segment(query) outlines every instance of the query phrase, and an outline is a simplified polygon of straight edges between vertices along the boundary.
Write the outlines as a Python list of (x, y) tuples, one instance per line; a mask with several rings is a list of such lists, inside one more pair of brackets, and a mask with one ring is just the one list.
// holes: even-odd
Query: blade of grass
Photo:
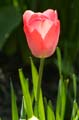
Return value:
[(21, 108), (20, 119), (26, 119), (26, 114), (24, 106), (24, 96), (22, 99), (22, 104)]
[(65, 85), (63, 80), (62, 84), (61, 95), (62, 96), (61, 99), (61, 105), (62, 103), (61, 112), (61, 120), (64, 120), (65, 111), (66, 99), (66, 90)]
[(77, 104), (75, 100), (74, 100), (73, 104), (72, 115), (71, 116), (71, 120), (74, 120), (75, 117), (77, 112)]
[(37, 102), (35, 102), (34, 109), (34, 115), (38, 118), (39, 118), (38, 109)]
[(55, 115), (53, 109), (53, 107), (51, 101), (49, 101), (47, 107), (47, 120), (55, 120)]
[(62, 74), (62, 70), (61, 57), (61, 52), (58, 46), (57, 49), (57, 55), (58, 65), (60, 78), (61, 78)]
[(47, 99), (44, 95), (44, 105), (45, 111), (45, 115), (47, 115), (47, 108), (48, 102), (47, 104)]
[(32, 58), (30, 58), (31, 62), (32, 77), (33, 87), (35, 99), (37, 102), (37, 91), (38, 79), (38, 73), (36, 68), (33, 62)]
[(56, 120), (61, 120), (60, 112), (61, 104), (61, 97), (60, 92), (61, 82), (59, 80), (58, 92), (57, 100), (56, 109)]
[(65, 109), (66, 99), (66, 91), (67, 87), (66, 87), (62, 77), (62, 70), (61, 57), (61, 52), (59, 48), (57, 46), (57, 53), (58, 65), (60, 78), (59, 82), (58, 93), (57, 100), (56, 113), (56, 120), (64, 120)]
[(19, 120), (18, 113), (18, 111), (16, 103), (16, 99), (13, 87), (12, 82), (11, 85), (11, 97), (12, 109), (12, 120)]
[(45, 120), (45, 114), (44, 107), (42, 94), (42, 90), (40, 90), (39, 102), (38, 107), (39, 116), (39, 120)]
[(76, 75), (74, 73), (72, 76), (73, 84), (74, 96), (74, 100), (76, 100), (76, 96), (77, 86), (76, 79)]
[(77, 115), (79, 119), (79, 108), (78, 106)]
[(64, 120), (65, 109), (66, 99), (66, 88), (63, 80), (61, 79), (59, 82), (58, 94), (57, 99), (56, 113), (56, 120), (61, 119), (59, 120)]
[(32, 103), (30, 94), (28, 86), (28, 82), (27, 81), (29, 80), (25, 79), (25, 78), (23, 74), (22, 69), (19, 69), (19, 74), (21, 85), (24, 98), (24, 102), (26, 113), (29, 119), (30, 118), (31, 118), (33, 114)]

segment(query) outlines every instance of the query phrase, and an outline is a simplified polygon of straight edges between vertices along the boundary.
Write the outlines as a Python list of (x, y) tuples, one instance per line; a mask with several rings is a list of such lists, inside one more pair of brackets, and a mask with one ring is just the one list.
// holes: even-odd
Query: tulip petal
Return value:
[(44, 48), (43, 39), (41, 37), (41, 35), (37, 32), (39, 31), (35, 30), (32, 32), (28, 31), (27, 25), (26, 27), (25, 25), (24, 30), (27, 40), (28, 45), (32, 53), (35, 57), (43, 57), (40, 55), (43, 55), (45, 47)]
[(42, 22), (41, 21), (37, 29), (39, 33), (40, 33), (42, 38), (44, 39), (47, 33), (53, 24), (54, 23), (49, 20), (46, 20)]
[(32, 54), (36, 56), (37, 57), (43, 57), (44, 56), (44, 52), (45, 48), (43, 42), (43, 40), (41, 36), (37, 30), (34, 30), (31, 34), (31, 45), (30, 46), (32, 50)]
[[(48, 32), (46, 36), (44, 41), (45, 43), (44, 42), (46, 49), (47, 47), (47, 52), (48, 56), (47, 57), (52, 55), (54, 52), (58, 43), (59, 36), (60, 32), (60, 23), (58, 19), (57, 22), (54, 24), (53, 24), (51, 28)], [(48, 51), (48, 49), (49, 49), (49, 50)]]
[(47, 16), (42, 14), (43, 13), (38, 12), (40, 13), (34, 13), (29, 20), (29, 24), (31, 24), (35, 21), (42, 21), (46, 19), (48, 19), (48, 17)]
[(30, 10), (26, 10), (23, 15), (23, 18), (24, 24), (27, 24), (29, 20), (34, 13), (35, 12), (33, 12)]
[(36, 29), (40, 34), (43, 40), (49, 30), (53, 24), (53, 22), (47, 19), (44, 20), (38, 21), (34, 21), (33, 23), (29, 25), (29, 28), (30, 32), (31, 32)]
[(43, 15), (47, 16), (50, 20), (55, 21), (58, 19), (57, 11), (55, 9), (55, 11), (51, 9), (49, 9), (45, 11), (44, 10)]

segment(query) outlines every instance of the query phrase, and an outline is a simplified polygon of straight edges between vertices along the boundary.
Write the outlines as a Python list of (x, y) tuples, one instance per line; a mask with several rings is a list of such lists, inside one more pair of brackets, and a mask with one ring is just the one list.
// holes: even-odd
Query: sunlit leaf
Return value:
[(12, 82), (11, 84), (11, 97), (12, 109), (12, 120), (19, 120), (17, 107), (16, 103), (16, 99), (13, 87)]
[(47, 107), (47, 120), (55, 120), (55, 116), (52, 105), (51, 101), (49, 101)]
[(39, 118), (41, 120), (45, 120), (45, 114), (43, 101), (42, 92), (40, 89), (39, 103), (38, 106)]
[(36, 102), (37, 100), (37, 90), (38, 78), (38, 73), (36, 68), (33, 62), (32, 58), (30, 58), (31, 62), (32, 75), (33, 88), (35, 97)]
[(77, 112), (78, 108), (77, 103), (74, 99), (73, 104), (73, 108), (72, 109), (71, 120), (77, 120), (75, 119), (76, 117), (77, 116), (78, 116)]
[(59, 84), (58, 93), (57, 100), (56, 113), (56, 120), (61, 119), (59, 120), (64, 120), (65, 109), (66, 99), (66, 88), (63, 80), (61, 79), (60, 78)]
[(39, 117), (38, 108), (37, 102), (35, 102), (34, 109), (34, 115), (37, 117)]
[(61, 78), (62, 71), (61, 58), (61, 53), (59, 47), (57, 47), (57, 58), (58, 62), (57, 60), (58, 64), (59, 72)]
[(23, 96), (22, 103), (20, 116), (20, 119), (26, 119), (26, 114), (24, 106), (24, 98)]
[(19, 74), (21, 85), (24, 98), (24, 102), (26, 113), (29, 119), (30, 118), (31, 118), (33, 114), (32, 105), (31, 97), (30, 94), (28, 86), (28, 82), (27, 81), (29, 80), (25, 79), (25, 78), (23, 74), (22, 69), (19, 69)]

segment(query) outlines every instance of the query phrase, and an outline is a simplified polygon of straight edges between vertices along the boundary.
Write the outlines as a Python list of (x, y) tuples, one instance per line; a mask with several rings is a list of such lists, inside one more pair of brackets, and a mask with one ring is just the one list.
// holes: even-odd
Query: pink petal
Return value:
[(43, 41), (40, 34), (35, 30), (31, 33), (28, 31), (28, 27), (27, 30), (25, 26), (24, 31), (25, 32), (28, 44), (29, 47), (32, 53), (35, 57), (41, 57), (43, 55), (44, 47)]
[(44, 38), (51, 27), (53, 23), (53, 22), (47, 19), (44, 20), (38, 20), (37, 22), (37, 20), (33, 22), (33, 23), (29, 25), (29, 28), (31, 32), (36, 29), (39, 33), (41, 36), (43, 40)]
[(60, 23), (57, 19), (57, 22), (53, 25), (52, 26), (50, 30), (48, 32), (46, 36), (44, 41), (45, 43), (44, 42), (46, 49), (47, 47), (47, 54), (48, 56), (47, 57), (52, 55), (54, 52), (58, 43), (60, 31)]
[(40, 33), (42, 38), (44, 39), (46, 35), (51, 27), (53, 23), (53, 22), (50, 21), (50, 20), (46, 20), (44, 21), (39, 23), (39, 24), (37, 29), (39, 33)]
[(49, 9), (45, 11), (44, 10), (43, 15), (47, 16), (50, 20), (55, 21), (58, 19), (57, 11), (55, 10)]
[(40, 34), (39, 35), (38, 31), (34, 30), (31, 34), (32, 40), (31, 46), (32, 50), (32, 54), (37, 57), (42, 57), (44, 54), (44, 48), (45, 50), (44, 46), (43, 41)]
[(33, 12), (30, 10), (26, 10), (23, 15), (23, 18), (24, 24), (27, 24), (29, 20), (34, 13), (35, 12)]
[(29, 24), (31, 24), (36, 21), (42, 21), (46, 19), (47, 19), (49, 18), (44, 15), (41, 14), (43, 13), (38, 12), (40, 13), (34, 13), (31, 17), (29, 21)]

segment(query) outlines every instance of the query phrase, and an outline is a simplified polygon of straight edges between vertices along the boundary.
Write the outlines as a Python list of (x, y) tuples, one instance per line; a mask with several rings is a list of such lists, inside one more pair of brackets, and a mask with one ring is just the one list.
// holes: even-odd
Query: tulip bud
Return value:
[(55, 10), (49, 9), (47, 10), (42, 13), (41, 12), (35, 13), (33, 11), (27, 10), (24, 12), (23, 16), (24, 30), (28, 45), (32, 53), (35, 57), (42, 58), (48, 57), (52, 55), (54, 53), (58, 43), (60, 31), (60, 22), (58, 18), (57, 11)]

